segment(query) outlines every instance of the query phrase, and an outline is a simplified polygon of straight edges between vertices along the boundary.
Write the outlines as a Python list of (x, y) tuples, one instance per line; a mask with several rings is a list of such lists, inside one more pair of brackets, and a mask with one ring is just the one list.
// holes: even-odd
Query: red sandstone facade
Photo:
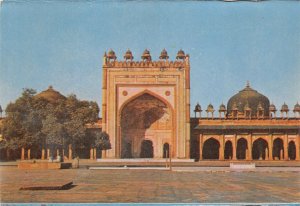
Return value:
[[(276, 114), (277, 110), (274, 104), (270, 104), (269, 99), (250, 87), (249, 82), (244, 89), (230, 98), (226, 106), (222, 103), (216, 112), (212, 104), (208, 105), (203, 116), (200, 104), (196, 105), (194, 111), (195, 115), (191, 119), (190, 112), (190, 68), (189, 57), (181, 49), (177, 54), (176, 60), (170, 61), (166, 50), (162, 51), (158, 61), (153, 61), (148, 49), (142, 55), (142, 61), (133, 61), (133, 55), (129, 50), (125, 53), (123, 61), (117, 61), (115, 53), (111, 50), (103, 57), (102, 118), (95, 124), (88, 124), (87, 127), (104, 131), (109, 133), (112, 149), (107, 151), (102, 151), (102, 158), (163, 158), (171, 156), (174, 158), (204, 160), (287, 160), (300, 160), (300, 105), (297, 103), (291, 112), (285, 103), (281, 106), (280, 115)], [(54, 98), (63, 98), (59, 93), (50, 88), (38, 95)], [(90, 159), (96, 159), (96, 148), (90, 148)], [(49, 157), (49, 149), (43, 149), (41, 157), (45, 159)], [(72, 159), (72, 148), (68, 147), (68, 158)], [(25, 151), (22, 147), (21, 158), (25, 160)], [(30, 148), (26, 156), (30, 159)]]
[[(172, 145), (171, 155), (175, 158), (192, 158), (200, 160), (207, 159), (230, 160), (299, 160), (300, 130), (300, 104), (296, 104), (293, 111), (294, 115), (289, 115), (289, 110), (286, 104), (282, 105), (280, 118), (276, 116), (276, 107), (269, 102), (268, 98), (250, 87), (248, 82), (246, 87), (228, 101), (227, 107), (222, 104), (219, 108), (217, 116), (211, 103), (206, 110), (206, 117), (201, 117), (201, 107), (198, 103), (195, 108), (195, 118), (190, 118), (189, 111), (190, 106), (189, 94), (190, 76), (189, 56), (185, 55), (183, 51), (179, 51), (175, 61), (169, 61), (166, 50), (162, 50), (159, 61), (153, 61), (149, 51), (145, 50), (142, 56), (142, 61), (133, 62), (133, 54), (129, 50), (125, 53), (124, 61), (116, 61), (116, 54), (112, 50), (104, 56), (103, 69), (103, 80), (102, 129), (110, 134), (113, 148), (109, 153), (108, 158), (133, 158), (146, 157), (163, 158)], [(149, 142), (148, 148), (143, 146), (144, 140)], [(152, 153), (143, 157), (143, 152)], [(147, 113), (148, 109), (152, 111)]]

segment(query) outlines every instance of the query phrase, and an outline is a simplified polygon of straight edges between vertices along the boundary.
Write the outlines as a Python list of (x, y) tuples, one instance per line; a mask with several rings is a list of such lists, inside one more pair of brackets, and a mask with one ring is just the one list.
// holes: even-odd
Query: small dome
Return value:
[(210, 111), (208, 112), (213, 111), (214, 111), (214, 108), (212, 104), (210, 104), (207, 106), (207, 110), (205, 111)]
[(113, 59), (116, 60), (117, 58), (114, 51), (111, 49), (110, 50), (107, 55), (108, 60), (109, 59)]
[(169, 59), (169, 57), (166, 50), (164, 49), (163, 49), (159, 58), (160, 59)]
[(185, 58), (185, 54), (183, 50), (181, 49), (180, 49), (177, 54), (176, 59), (184, 59)]
[(281, 108), (281, 112), (288, 112), (289, 110), (288, 106), (284, 101), (284, 103)]
[(124, 57), (125, 60), (133, 60), (134, 56), (133, 58), (132, 52), (128, 49), (125, 54)]
[(293, 113), (294, 112), (300, 112), (300, 106), (298, 102), (297, 102), (295, 106), (294, 107)]
[(56, 102), (56, 101), (65, 99), (67, 98), (58, 92), (59, 91), (54, 90), (52, 86), (49, 86), (49, 88), (47, 90), (43, 91), (40, 93), (34, 96), (37, 98), (41, 98), (45, 99), (50, 102)]
[(201, 107), (199, 103), (197, 103), (195, 107), (194, 112), (201, 112), (202, 111)]
[(222, 103), (219, 108), (219, 111), (226, 111), (226, 108), (224, 104)]
[(274, 112), (276, 112), (277, 111), (276, 106), (272, 103), (269, 107), (269, 111)]
[[(244, 112), (245, 107), (248, 103), (248, 106), (251, 110), (251, 116), (255, 117), (257, 113), (257, 110), (260, 103), (260, 107), (265, 111), (268, 111), (270, 103), (269, 104), (269, 99), (265, 96), (259, 93), (255, 90), (250, 87), (249, 83), (247, 83), (246, 87), (230, 98), (227, 104), (228, 114), (230, 114), (232, 110), (237, 110), (240, 112)], [(267, 117), (269, 116), (268, 112), (265, 112), (265, 116)]]
[(142, 56), (141, 55), (142, 60), (146, 60), (151, 61), (151, 58), (150, 51), (149, 51), (146, 49), (145, 49)]

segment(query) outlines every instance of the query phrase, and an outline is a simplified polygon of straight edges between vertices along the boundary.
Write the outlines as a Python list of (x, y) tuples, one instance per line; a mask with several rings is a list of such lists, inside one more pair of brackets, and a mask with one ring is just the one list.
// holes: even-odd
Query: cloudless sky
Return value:
[(233, 2), (227, 3), (215, 1), (56, 1), (5, 0), (0, 7), (0, 104), (4, 110), (8, 103), (16, 100), (20, 95), (23, 88), (33, 88), (39, 92), (45, 90), (50, 85), (65, 95), (76, 94), (78, 98), (95, 101), (101, 106), (101, 70), (103, 53), (111, 48), (115, 51), (119, 60), (123, 58), (125, 51), (130, 48), (136, 60), (140, 60), (141, 55), (145, 48), (149, 49), (153, 59), (157, 60), (162, 49), (166, 48), (171, 60), (175, 59), (177, 51), (181, 49), (190, 54), (191, 66), (191, 103), (192, 109), (198, 101), (204, 109), (211, 102), (217, 109), (222, 102), (226, 104), (230, 97), (246, 86), (246, 80), (250, 81), (251, 87), (265, 95), (280, 109), (281, 105), (286, 102), (292, 110), (296, 102), (300, 100), (300, 1), (294, 1)]

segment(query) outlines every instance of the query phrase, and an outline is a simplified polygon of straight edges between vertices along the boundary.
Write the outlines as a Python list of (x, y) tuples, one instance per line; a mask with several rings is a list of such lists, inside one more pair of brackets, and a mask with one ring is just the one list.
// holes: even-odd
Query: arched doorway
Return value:
[(151, 140), (143, 140), (141, 144), (141, 150), (140, 157), (143, 158), (153, 158), (153, 144)]
[(274, 160), (278, 160), (283, 159), (284, 148), (283, 145), (283, 140), (279, 138), (276, 138), (273, 142), (273, 158)]
[(237, 152), (236, 150), (237, 159), (242, 159), (240, 160), (246, 159), (247, 142), (247, 140), (243, 138), (240, 138), (237, 142)]
[(232, 142), (230, 141), (226, 141), (225, 145), (224, 154), (224, 158), (226, 159), (230, 159), (228, 160), (232, 159), (233, 150), (232, 147)]
[(119, 138), (120, 144), (120, 150), (121, 158), (150, 158), (154, 157), (161, 158), (161, 145), (158, 143), (163, 141), (162, 138), (172, 143), (173, 129), (174, 126), (172, 118), (172, 110), (168, 104), (163, 101), (159, 98), (149, 93), (143, 93), (130, 101), (123, 106), (121, 110), (121, 118), (120, 125), (121, 129)]
[(296, 146), (294, 141), (290, 141), (288, 145), (288, 156), (290, 160), (295, 160), (296, 158)]
[(122, 151), (122, 157), (125, 158), (132, 158), (132, 144), (129, 142), (124, 143), (125, 145), (124, 144), (124, 149)]
[(267, 141), (261, 138), (258, 139), (253, 142), (252, 153), (252, 155), (253, 159), (264, 160), (268, 157), (268, 145)]
[(209, 139), (204, 142), (203, 149), (203, 159), (219, 159), (219, 150), (220, 146), (219, 142), (215, 139), (213, 138), (211, 138)]
[(169, 158), (169, 144), (167, 143), (166, 142), (163, 146), (163, 158)]

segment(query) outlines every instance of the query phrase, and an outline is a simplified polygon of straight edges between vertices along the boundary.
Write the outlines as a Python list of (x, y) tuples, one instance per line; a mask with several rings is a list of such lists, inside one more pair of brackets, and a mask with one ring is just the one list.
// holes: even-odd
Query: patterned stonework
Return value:
[(189, 55), (183, 57), (175, 61), (162, 60), (158, 61), (152, 61), (148, 59), (144, 61), (115, 61), (115, 58), (109, 58), (104, 55), (103, 66), (102, 115), (102, 127), (110, 136), (112, 147), (108, 152), (107, 157), (112, 158), (146, 157), (148, 153), (155, 158), (162, 158), (164, 151), (163, 147), (166, 143), (172, 148), (170, 153), (177, 158), (189, 158), (190, 144), (190, 113), (190, 78)]

